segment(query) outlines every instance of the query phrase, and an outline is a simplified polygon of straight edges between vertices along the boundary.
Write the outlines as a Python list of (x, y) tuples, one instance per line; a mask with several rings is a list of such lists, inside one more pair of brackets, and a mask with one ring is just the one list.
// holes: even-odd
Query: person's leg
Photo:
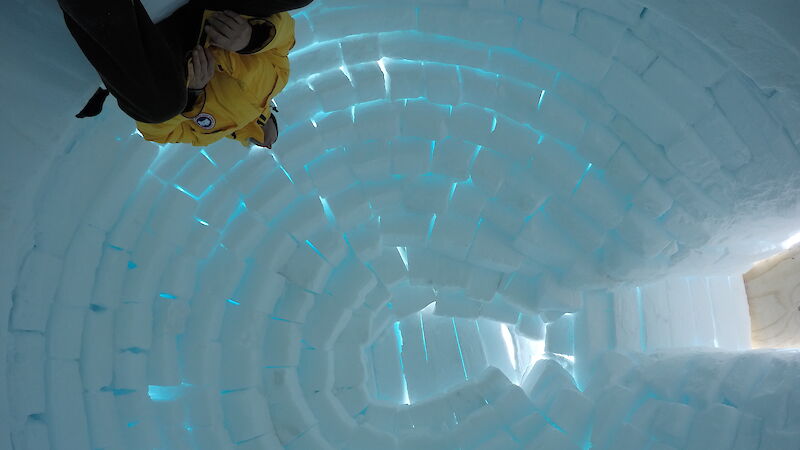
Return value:
[(110, 0), (99, 2), (89, 2), (85, 0), (58, 0), (64, 13), (66, 25), (90, 63), (94, 66), (110, 93), (116, 97), (121, 109), (136, 120), (152, 123), (163, 122), (180, 113), (185, 106), (187, 93), (186, 88), (186, 67), (183, 61), (176, 59), (173, 51), (153, 24), (139, 0)]

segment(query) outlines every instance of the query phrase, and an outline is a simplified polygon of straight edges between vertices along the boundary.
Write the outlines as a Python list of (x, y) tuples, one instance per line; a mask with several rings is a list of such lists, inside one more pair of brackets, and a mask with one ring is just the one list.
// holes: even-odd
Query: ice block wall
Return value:
[[(204, 148), (146, 143), (135, 133), (132, 122), (108, 102), (102, 117), (81, 121), (71, 118), (95, 89), (96, 77), (68, 36), (53, 1), (15, 2), (0, 19), (1, 46), (15, 66), (0, 75), (6, 85), (0, 177), (0, 306), (3, 352), (0, 382), (0, 447), (16, 449), (347, 449), (796, 448), (800, 443), (797, 351), (749, 351), (749, 319), (740, 275), (752, 262), (774, 253), (800, 222), (800, 122), (797, 41), (788, 22), (797, 6), (776, 0), (763, 9), (711, 1), (458, 0), (402, 1), (319, 0), (294, 15), (297, 25), (290, 84), (276, 99), (281, 135), (273, 153), (224, 142)], [(162, 17), (181, 2), (145, 1), (153, 16)]]

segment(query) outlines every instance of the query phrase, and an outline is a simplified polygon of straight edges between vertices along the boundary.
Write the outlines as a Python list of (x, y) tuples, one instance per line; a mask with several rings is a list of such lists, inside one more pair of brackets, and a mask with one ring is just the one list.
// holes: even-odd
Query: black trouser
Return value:
[(186, 82), (187, 76), (186, 56), (198, 40), (203, 10), (232, 10), (240, 14), (261, 17), (306, 6), (313, 0), (192, 0), (159, 23), (154, 24), (139, 0), (57, 0), (64, 13), (66, 25), (86, 57), (97, 71), (109, 91), (117, 100), (120, 108), (133, 119), (149, 123), (163, 122), (181, 113), (186, 106), (187, 96)]

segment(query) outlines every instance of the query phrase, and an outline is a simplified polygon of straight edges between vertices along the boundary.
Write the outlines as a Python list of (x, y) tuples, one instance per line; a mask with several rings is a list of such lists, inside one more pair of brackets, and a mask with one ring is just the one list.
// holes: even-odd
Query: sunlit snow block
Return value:
[(307, 165), (307, 170), (319, 192), (321, 196), (326, 197), (343, 189), (352, 184), (356, 181), (346, 164), (346, 156), (344, 150), (337, 149), (332, 151), (327, 152)]
[(400, 212), (381, 216), (381, 229), (384, 245), (393, 246), (424, 246), (426, 241), (432, 218), (430, 214), (419, 214), (411, 212)]
[(297, 81), (288, 85), (275, 99), (280, 109), (280, 120), (291, 125), (307, 120), (316, 113), (321, 110), (320, 100), (316, 93), (309, 87), (308, 83), (301, 81)]
[(296, 439), (290, 441), (286, 441), (284, 448), (287, 450), (298, 450), (313, 449), (318, 450), (333, 450), (334, 448), (323, 435), (319, 428), (317, 427), (309, 430), (301, 435)]
[(328, 41), (307, 46), (300, 51), (291, 52), (291, 65), (294, 77), (303, 78), (309, 75), (322, 72), (331, 67), (338, 67), (341, 63), (341, 54), (338, 42)]
[(694, 450), (697, 449), (717, 449), (730, 448), (734, 442), (739, 421), (742, 414), (736, 409), (730, 406), (720, 404), (716, 404), (704, 410), (698, 412), (692, 425), (685, 448)]
[(568, 268), (579, 256), (579, 252), (573, 243), (569, 241), (559, 228), (541, 212), (534, 215), (527, 223), (514, 241), (514, 248), (523, 254), (544, 265), (551, 267), (563, 269)]
[(364, 307), (372, 311), (376, 311), (381, 309), (391, 300), (391, 294), (383, 283), (379, 283), (365, 296)]
[(690, 429), (695, 413), (694, 409), (687, 405), (679, 403), (666, 402), (659, 405), (651, 423), (651, 430), (656, 438), (677, 448), (683, 447)]
[(327, 201), (334, 216), (337, 227), (341, 230), (349, 230), (370, 219), (372, 212), (367, 198), (360, 183), (354, 183), (345, 189), (328, 197)]
[(501, 280), (498, 292), (507, 303), (516, 307), (518, 311), (529, 314), (537, 314), (540, 309), (541, 287), (541, 276), (532, 276), (519, 273), (513, 273), (505, 277)]
[[(13, 333), (13, 349), (8, 354), (9, 359), (8, 368), (8, 404), (10, 408), (12, 417), (16, 420), (25, 418), (32, 414), (38, 414), (45, 410), (46, 399), (45, 388), (45, 365), (46, 359), (45, 350), (46, 344), (43, 336), (36, 333)], [(111, 373), (109, 365), (107, 372)], [(110, 376), (106, 378), (110, 382)]]
[(549, 216), (558, 228), (564, 231), (576, 245), (587, 254), (591, 253), (598, 249), (606, 239), (606, 230), (597, 226), (593, 221), (584, 215), (573, 206), (572, 202), (564, 198), (554, 197), (546, 204), (544, 210)]
[(447, 207), (448, 198), (452, 188), (452, 183), (445, 177), (435, 174), (426, 174), (411, 179), (404, 187), (403, 203), (408, 210), (423, 213), (433, 213), (440, 214), (444, 212)]
[(346, 65), (350, 66), (365, 62), (373, 62), (379, 60), (381, 57), (379, 50), (378, 34), (357, 34), (359, 35), (350, 36), (340, 41), (344, 61)]
[(458, 425), (457, 441), (460, 448), (473, 448), (472, 445), (482, 443), (494, 434), (503, 425), (502, 418), (496, 408), (491, 405), (484, 405), (465, 417), (461, 418)]
[(154, 412), (153, 404), (145, 391), (140, 391), (116, 397), (115, 401), (119, 422), (117, 426), (121, 431), (122, 438), (129, 445), (139, 448), (150, 448), (158, 445), (159, 439), (159, 431), (154, 419), (155, 415)]
[(327, 349), (332, 347), (339, 335), (346, 326), (352, 314), (351, 304), (352, 299), (344, 297), (335, 297), (327, 295), (317, 295), (315, 305), (308, 314), (307, 319), (303, 328), (303, 338), (307, 344), (316, 348), (322, 348)]
[(465, 263), (445, 257), (427, 249), (413, 248), (408, 248), (409, 280), (412, 285), (422, 285), (439, 287), (462, 288), (466, 288), (470, 267)]
[(297, 242), (288, 234), (282, 230), (273, 228), (268, 231), (264, 239), (256, 248), (253, 252), (253, 270), (264, 273), (275, 271), (283, 267), (297, 248)]
[(622, 239), (643, 256), (647, 258), (654, 257), (664, 250), (672, 241), (670, 236), (653, 220), (634, 210), (630, 210), (626, 215), (616, 229)]
[(402, 130), (403, 135), (416, 136), (424, 139), (437, 140), (447, 136), (447, 120), (450, 115), (449, 109), (447, 107), (434, 104), (426, 100), (409, 100), (402, 110), (401, 116)]
[(449, 137), (441, 141), (436, 142), (433, 154), (432, 165), (431, 170), (435, 173), (459, 180), (463, 180), (469, 177), (469, 165), (476, 151), (476, 146), (459, 139), (453, 137)]
[(249, 195), (258, 185), (266, 174), (268, 174), (277, 167), (277, 163), (269, 153), (261, 151), (251, 151), (246, 158), (239, 162), (229, 171), (225, 174), (225, 178), (232, 189), (244, 196)]
[(477, 222), (482, 211), (489, 197), (486, 193), (478, 188), (471, 180), (461, 182), (457, 183), (455, 190), (451, 193), (450, 204), (448, 208), (448, 212), (453, 212)]
[(574, 340), (574, 316), (570, 314), (563, 316), (557, 320), (547, 324), (547, 328), (545, 342), (545, 349), (547, 352), (567, 355), (573, 355), (575, 343)]
[(603, 411), (602, 413), (595, 416), (593, 423), (591, 434), (592, 447), (608, 448), (608, 444), (613, 446), (613, 438), (626, 417), (630, 415), (637, 404), (639, 400), (637, 392), (626, 387), (615, 384), (609, 384), (601, 389), (596, 396), (595, 402), (598, 411)]
[[(498, 103), (498, 83), (499, 77), (496, 73), (492, 73), (467, 67), (462, 64), (459, 68), (461, 91), (461, 105), (463, 113), (462, 117), (467, 123), (462, 122), (462, 126), (468, 123), (481, 125), (480, 129), (475, 131), (466, 130), (466, 136), (472, 136), (477, 133), (484, 137), (490, 131), (492, 126), (490, 110), (499, 110), (503, 112), (505, 107), (502, 103)], [(486, 118), (490, 120), (487, 124)], [(484, 143), (480, 139), (479, 143)]]
[(345, 239), (359, 260), (363, 262), (369, 261), (379, 257), (382, 251), (382, 239), (378, 222), (374, 219), (369, 221), (362, 221), (359, 226), (345, 233)]
[(168, 243), (181, 244), (185, 241), (188, 232), (194, 222), (193, 214), (197, 206), (197, 201), (176, 189), (167, 189), (159, 198), (153, 206), (147, 226), (152, 230), (158, 230), (160, 242)]
[(227, 450), (232, 450), (237, 447), (231, 442), (230, 437), (227, 431), (221, 423), (216, 423), (211, 426), (192, 426), (191, 435), (193, 439), (194, 446), (199, 450), (210, 450), (214, 449)]
[(619, 138), (607, 129), (592, 122), (588, 124), (582, 135), (577, 145), (577, 151), (590, 162), (600, 168), (605, 168), (615, 152), (619, 149), (621, 142)]
[(384, 247), (380, 256), (370, 261), (369, 265), (384, 285), (390, 287), (406, 277), (407, 273), (407, 268), (397, 249), (393, 247)]
[(133, 348), (140, 349), (148, 349), (150, 345), (152, 337), (153, 313), (151, 303), (141, 303), (125, 302), (114, 310), (115, 325), (114, 330), (114, 342), (117, 349), (122, 350)]
[(472, 414), (486, 406), (486, 402), (476, 383), (463, 383), (449, 390), (444, 395), (445, 399), (460, 423), (465, 420)]
[(147, 384), (161, 386), (175, 386), (180, 384), (181, 380), (179, 362), (179, 357), (176, 340), (174, 336), (159, 336), (154, 339), (148, 354), (147, 369)]
[[(368, 62), (352, 66), (348, 66), (348, 70), (352, 81), (357, 93), (359, 103), (362, 104), (376, 100), (382, 100), (387, 98), (388, 94), (386, 87), (387, 86), (383, 71), (377, 62)], [(395, 116), (395, 127), (397, 127), (397, 119)]]
[(285, 208), (298, 196), (298, 192), (294, 185), (283, 170), (277, 168), (264, 175), (260, 183), (256, 186), (254, 190), (245, 200), (248, 210), (255, 212), (265, 220), (270, 221), (275, 217)]
[(358, 427), (355, 421), (346, 412), (339, 401), (331, 392), (325, 391), (320, 391), (319, 393), (307, 394), (308, 404), (319, 422), (319, 428), (327, 440), (334, 446), (339, 446), (349, 440)]
[(173, 182), (196, 196), (200, 196), (213, 182), (219, 175), (216, 167), (203, 155), (198, 153), (195, 157), (190, 160), (178, 173)]
[(548, 425), (544, 416), (538, 412), (534, 411), (528, 415), (516, 421), (509, 426), (511, 433), (518, 442), (525, 444), (530, 441), (538, 435), (544, 427)]
[(679, 134), (686, 125), (685, 119), (678, 113), (666, 104), (662, 98), (636, 74), (619, 64), (613, 64), (607, 72), (599, 87), (600, 91), (607, 101), (621, 113), (626, 116), (657, 143), (664, 145), (670, 144)]
[(158, 150), (157, 146), (145, 144), (129, 147), (119, 164), (115, 167), (109, 180), (105, 182), (87, 211), (86, 223), (106, 231), (111, 229), (124, 208), (126, 199), (130, 197), (141, 177), (153, 160)]
[(118, 431), (119, 420), (116, 413), (115, 402), (115, 398), (112, 392), (84, 392), (84, 400), (86, 409), (89, 432), (93, 448), (99, 448), (117, 446), (122, 445), (120, 433)]
[(273, 223), (275, 227), (287, 232), (299, 239), (303, 238), (307, 239), (311, 234), (327, 225), (328, 221), (322, 209), (322, 204), (317, 195), (308, 195), (303, 197), (299, 197), (278, 216)]
[(213, 186), (199, 201), (195, 213), (195, 220), (199, 221), (216, 230), (222, 230), (225, 226), (231, 216), (241, 204), (240, 195), (230, 187), (228, 182), (220, 181)]
[(278, 438), (284, 443), (292, 441), (302, 435), (314, 426), (317, 422), (303, 396), (296, 369), (264, 369), (264, 385), (272, 423)]
[(537, 106), (542, 97), (543, 90), (537, 86), (526, 82), (521, 82), (505, 77), (498, 78), (497, 101), (497, 111), (508, 116), (514, 120), (523, 123), (531, 123), (538, 128), (542, 128), (535, 122), (538, 115)]
[(435, 301), (436, 297), (433, 288), (429, 286), (419, 286), (411, 285), (406, 282), (397, 285), (392, 288), (391, 308), (394, 315), (399, 318), (405, 317), (407, 315), (421, 310), (431, 303)]
[(560, 390), (555, 396), (547, 412), (547, 416), (576, 442), (582, 443), (586, 440), (592, 416), (594, 405), (592, 401), (580, 392), (574, 389), (569, 388)]
[(110, 232), (108, 239), (108, 243), (124, 249), (131, 249), (133, 246), (147, 220), (154, 203), (161, 193), (168, 189), (162, 182), (153, 176), (145, 176), (140, 182), (138, 187), (132, 198), (126, 206), (121, 217)]
[(579, 182), (589, 168), (588, 162), (575, 152), (551, 139), (544, 139), (537, 145), (533, 147), (533, 157), (531, 165), (533, 174), (544, 184), (551, 186), (558, 192), (567, 195), (573, 193)]
[(42, 251), (34, 249), (26, 259), (20, 271), (15, 291), (14, 305), (11, 310), (10, 329), (45, 332), (50, 308), (59, 285), (60, 276), (62, 269), (62, 260), (54, 257)]
[(542, 102), (537, 102), (537, 108), (532, 122), (533, 126), (570, 144), (575, 145), (579, 140), (585, 128), (587, 122), (579, 112), (572, 106), (554, 94), (548, 93), (540, 98)]
[(497, 152), (486, 148), (480, 148), (472, 163), (470, 171), (472, 180), (476, 186), (486, 192), (489, 196), (493, 196), (499, 189), (514, 163), (512, 160)]
[[(361, 141), (352, 143), (346, 147), (346, 161), (355, 177), (363, 181), (379, 181), (389, 177), (391, 170), (391, 156), (389, 151), (387, 142), (382, 139), (377, 140), (373, 139), (366, 139)], [(364, 129), (373, 129), (371, 123), (366, 123)]]
[(50, 359), (46, 364), (45, 381), (47, 395), (46, 412), (51, 418), (48, 422), (48, 427), (53, 444), (59, 449), (84, 448), (90, 448), (87, 424), (87, 418), (84, 404), (78, 361), (71, 361)]
[(299, 363), (302, 337), (302, 325), (282, 321), (270, 320), (265, 335), (263, 353), (263, 365), (267, 367), (288, 367), (295, 366)]
[(392, 173), (407, 176), (421, 175), (429, 170), (430, 161), (433, 149), (433, 142), (417, 138), (404, 136), (393, 140), (391, 144)]
[(308, 84), (317, 95), (320, 101), (323, 111), (328, 112), (339, 110), (347, 108), (356, 103), (356, 92), (349, 79), (343, 71), (336, 68), (317, 74), (315, 74), (308, 78)]
[(526, 445), (525, 450), (543, 450), (552, 449), (575, 450), (582, 448), (582, 447), (576, 444), (568, 435), (561, 431), (550, 425), (547, 425)]
[(532, 369), (526, 374), (522, 382), (521, 386), (529, 396), (537, 409), (545, 411), (549, 408), (557, 393), (562, 389), (577, 389), (575, 385), (572, 377), (563, 367), (553, 360), (543, 359), (536, 362)]
[(266, 434), (274, 434), (265, 400), (259, 391), (252, 389), (247, 389), (223, 394), (221, 399), (225, 418), (225, 426), (229, 433), (231, 440), (235, 443), (242, 442)]
[(512, 238), (498, 231), (486, 223), (484, 223), (479, 226), (472, 244), (467, 256), (467, 261), (482, 267), (492, 270), (504, 272), (511, 272), (519, 269), (523, 262), (524, 256), (516, 250), (512, 244)]
[(449, 129), (456, 133), (457, 138), (483, 145), (487, 145), (492, 127), (494, 116), (491, 112), (481, 107), (468, 103), (458, 105), (453, 110), (449, 122)]
[(460, 87), (459, 76), (457, 66), (432, 62), (425, 62), (423, 67), (427, 97), (431, 102), (443, 105), (455, 105), (460, 103)]
[(345, 448), (356, 450), (372, 450), (378, 448), (390, 450), (396, 449), (398, 444), (398, 438), (393, 435), (368, 424), (362, 424), (355, 430), (353, 434), (347, 442)]
[(458, 293), (441, 293), (435, 304), (434, 314), (445, 317), (476, 318), (480, 315), (482, 303), (469, 299), (464, 294)]
[(484, 302), (489, 302), (494, 296), (499, 286), (503, 275), (499, 272), (475, 266), (470, 267), (470, 273), (467, 278), (466, 295), (472, 299)]
[(578, 186), (572, 197), (575, 206), (603, 227), (609, 229), (615, 227), (622, 221), (624, 213), (624, 206), (620, 199), (615, 195), (608, 185), (603, 182), (600, 175), (593, 171), (589, 171)]
[(334, 270), (325, 287), (325, 291), (330, 294), (341, 298), (352, 298), (349, 302), (351, 307), (355, 308), (361, 305), (366, 295), (375, 288), (377, 281), (372, 273), (357, 259), (352, 257), (345, 260)]

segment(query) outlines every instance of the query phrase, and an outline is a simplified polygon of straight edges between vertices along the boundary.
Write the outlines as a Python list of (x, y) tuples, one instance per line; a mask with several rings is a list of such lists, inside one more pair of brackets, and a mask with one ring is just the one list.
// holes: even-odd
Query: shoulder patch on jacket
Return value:
[(211, 114), (205, 113), (201, 113), (193, 119), (196, 124), (200, 127), (207, 130), (213, 129), (216, 123), (215, 118)]

